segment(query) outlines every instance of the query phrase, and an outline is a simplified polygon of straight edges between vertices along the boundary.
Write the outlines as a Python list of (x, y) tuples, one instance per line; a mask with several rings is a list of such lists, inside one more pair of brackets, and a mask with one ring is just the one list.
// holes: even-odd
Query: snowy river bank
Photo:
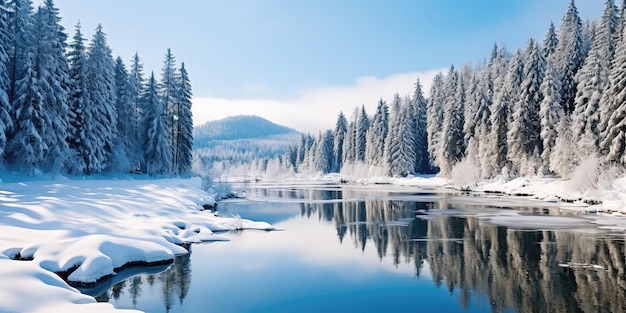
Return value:
[(110, 304), (103, 304), (71, 287), (55, 273), (61, 273), (71, 282), (89, 284), (110, 276), (131, 264), (155, 264), (171, 262), (175, 255), (188, 253), (182, 245), (196, 242), (228, 240), (213, 232), (243, 229), (273, 230), (273, 226), (264, 222), (256, 222), (236, 217), (218, 217), (208, 211), (202, 211), (202, 204), (216, 202), (211, 196), (200, 189), (200, 179), (130, 180), (64, 180), (3, 183), (0, 192), (0, 291), (0, 312), (28, 312), (75, 311), (106, 312), (115, 310)]

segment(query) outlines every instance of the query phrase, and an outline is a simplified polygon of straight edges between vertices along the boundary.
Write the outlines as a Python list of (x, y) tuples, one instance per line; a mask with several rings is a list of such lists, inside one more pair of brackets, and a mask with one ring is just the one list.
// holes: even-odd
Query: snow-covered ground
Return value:
[(273, 226), (264, 222), (255, 222), (237, 217), (215, 216), (211, 211), (202, 211), (202, 205), (215, 203), (214, 198), (200, 189), (200, 178), (187, 179), (131, 180), (80, 180), (28, 181), (0, 184), (0, 312), (107, 312), (116, 310), (109, 304), (96, 303), (95, 299), (79, 292), (57, 276), (54, 272), (68, 272), (70, 281), (89, 283), (109, 275), (115, 275), (115, 270), (128, 264), (157, 263), (172, 260), (174, 255), (188, 253), (181, 244), (204, 241), (226, 240), (213, 231), (244, 229), (273, 230)]

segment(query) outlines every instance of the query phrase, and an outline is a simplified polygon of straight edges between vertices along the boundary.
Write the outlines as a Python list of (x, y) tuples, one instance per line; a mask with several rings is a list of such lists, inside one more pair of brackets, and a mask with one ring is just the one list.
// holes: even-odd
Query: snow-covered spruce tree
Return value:
[[(138, 143), (142, 143), (146, 141), (146, 137), (147, 131), (144, 127), (143, 122), (143, 109), (141, 105), (140, 99), (143, 92), (145, 81), (143, 71), (143, 65), (140, 60), (138, 53), (135, 53), (131, 60), (130, 71), (128, 80), (130, 85), (129, 96), (133, 110), (133, 117), (135, 121), (135, 127), (134, 142)], [(130, 156), (132, 168), (142, 171), (145, 170), (145, 164), (143, 160), (143, 156), (144, 154), (142, 145), (135, 144)]]
[(69, 98), (68, 102), (69, 110), (69, 120), (67, 141), (72, 155), (68, 160), (67, 168), (70, 173), (76, 174), (85, 172), (87, 164), (86, 156), (91, 148), (87, 146), (85, 120), (84, 110), (88, 99), (88, 94), (86, 85), (87, 79), (86, 80), (85, 64), (86, 58), (85, 54), (84, 39), (82, 35), (80, 23), (75, 26), (75, 34), (69, 48), (68, 56), (69, 68)]
[(470, 138), (475, 137), (475, 131), (477, 124), (477, 119), (478, 103), (480, 102), (479, 81), (478, 72), (474, 72), (468, 81), (466, 85), (466, 102), (464, 108), (464, 123), (463, 127), (464, 139), (464, 144), (467, 148)]
[(33, 33), (34, 27), (33, 22), (32, 5), (31, 1), (14, 1), (12, 20), (13, 30), (12, 60), (10, 71), (11, 75), (10, 99), (12, 99), (12, 109), (13, 127), (10, 133), (6, 154), (7, 160), (10, 164), (24, 171), (32, 173), (43, 165), (48, 148), (44, 139), (44, 133), (49, 125), (49, 118), (43, 115), (47, 113), (44, 109), (42, 96), (39, 89), (38, 75), (35, 71), (33, 62), (35, 61), (37, 42)]
[(316, 148), (315, 161), (316, 169), (324, 174), (330, 173), (332, 168), (332, 161), (334, 157), (333, 148), (334, 138), (333, 133), (330, 129), (321, 134), (320, 139)]
[(183, 61), (181, 64), (179, 79), (180, 77), (180, 82), (177, 96), (178, 114), (177, 129), (176, 133), (178, 137), (174, 152), (177, 161), (175, 171), (178, 174), (184, 174), (190, 172), (192, 161), (193, 135), (193, 118), (191, 108), (192, 104), (191, 100), (192, 96), (191, 83)]
[(509, 80), (514, 80), (514, 76), (510, 76), (508, 60), (506, 58), (506, 50), (502, 47), (494, 46), (489, 63), (487, 67), (492, 78), (493, 93), (489, 121), (490, 131), (486, 135), (486, 129), (482, 130), (484, 135), (481, 135), (480, 146), (481, 170), (483, 177), (492, 177), (500, 173), (503, 167), (507, 166), (507, 142), (508, 122), (510, 118), (511, 98), (511, 93), (517, 92), (510, 89)]
[(561, 89), (559, 75), (550, 62), (548, 62), (543, 81), (540, 87), (540, 90), (543, 96), (543, 100), (540, 104), (541, 136), (543, 143), (543, 149), (541, 156), (543, 164), (544, 172), (546, 172), (552, 168), (550, 162), (553, 152), (558, 134), (557, 129), (560, 123), (560, 118), (565, 114), (562, 106), (560, 93)]
[(442, 173), (449, 174), (453, 166), (464, 158), (465, 149), (464, 144), (464, 136), (463, 131), (464, 119), (463, 115), (465, 102), (465, 92), (464, 83), (457, 72), (452, 65), (447, 75), (443, 92), (445, 96), (444, 108), (444, 114), (442, 138), (442, 144), (438, 164)]
[(385, 144), (384, 157), (388, 168), (391, 169), (393, 155), (393, 151), (398, 150), (399, 140), (399, 132), (401, 125), (401, 116), (402, 112), (401, 109), (402, 105), (401, 101), (402, 101), (398, 93), (396, 93), (392, 102), (390, 115), (389, 126), (387, 137), (385, 140)]
[(430, 91), (430, 96), (427, 103), (426, 117), (428, 149), (429, 157), (433, 161), (433, 165), (438, 166), (436, 157), (440, 154), (441, 136), (443, 121), (443, 107), (444, 99), (443, 95), (444, 83), (444, 77), (442, 73), (438, 73), (433, 80)]
[(35, 70), (38, 75), (38, 82), (45, 112), (42, 116), (47, 117), (47, 128), (43, 134), (43, 138), (48, 148), (45, 158), (44, 169), (54, 173), (60, 171), (70, 156), (70, 150), (66, 140), (68, 135), (69, 119), (69, 107), (68, 103), (69, 97), (69, 70), (65, 53), (67, 46), (66, 42), (67, 36), (64, 31), (64, 27), (60, 23), (61, 19), (58, 10), (54, 5), (52, 0), (46, 0), (43, 6), (39, 7), (36, 16), (36, 39), (38, 43), (35, 55)]
[(360, 111), (358, 115), (358, 119), (356, 125), (356, 161), (364, 161), (365, 159), (367, 139), (367, 132), (370, 127), (370, 120), (366, 112), (364, 105), (362, 105)]
[(575, 5), (575, 1), (572, 0), (565, 15), (563, 16), (562, 23), (559, 30), (558, 37), (558, 45), (556, 50), (555, 61), (562, 79), (562, 100), (567, 114), (573, 111), (576, 88), (576, 82), (575, 78), (576, 74), (584, 62), (586, 55), (582, 32), (582, 23)]
[(165, 57), (161, 74), (160, 87), (160, 94), (161, 100), (164, 110), (166, 127), (169, 132), (170, 146), (172, 149), (172, 170), (176, 170), (178, 166), (178, 161), (177, 156), (174, 152), (175, 147), (179, 144), (177, 143), (178, 137), (177, 133), (178, 129), (178, 119), (179, 113), (176, 99), (179, 82), (179, 78), (176, 69), (176, 61), (170, 49), (168, 47)]
[(411, 108), (407, 102), (401, 108), (401, 113), (399, 114), (400, 128), (399, 126), (395, 145), (393, 145), (390, 151), (390, 171), (392, 176), (397, 177), (403, 177), (415, 172), (415, 168), (416, 158), (415, 153), (416, 137), (414, 133), (415, 128), (412, 124), (415, 122), (410, 113)]
[(584, 64), (577, 74), (577, 91), (575, 101), (574, 113), (572, 116), (573, 135), (576, 142), (580, 143), (584, 134), (588, 134), (594, 142), (593, 146), (597, 146), (600, 134), (599, 126), (600, 114), (600, 101), (603, 91), (608, 84), (608, 79), (615, 48), (615, 42), (617, 37), (617, 10), (611, 0), (607, 0), (605, 5), (605, 9), (593, 44)]
[(117, 171), (131, 171), (131, 158), (136, 142), (135, 134), (137, 133), (135, 119), (135, 115), (133, 107), (131, 86), (129, 80), (129, 76), (124, 63), (120, 56), (115, 59), (115, 84), (116, 100), (115, 105), (117, 117), (117, 135), (114, 141), (114, 146), (113, 153), (115, 154), (114, 161), (115, 163), (111, 165), (111, 168)]
[(102, 26), (98, 25), (89, 46), (85, 67), (88, 98), (83, 111), (85, 124), (80, 127), (86, 127), (85, 134), (86, 145), (88, 149), (84, 158), (86, 162), (86, 173), (92, 173), (101, 172), (113, 164), (112, 155), (116, 133), (117, 117), (115, 106), (115, 65), (111, 50), (106, 41), (106, 35), (102, 30)]
[(348, 124), (347, 120), (342, 111), (338, 116), (333, 135), (334, 141), (333, 151), (334, 156), (332, 172), (340, 172), (343, 165), (343, 153), (344, 143), (346, 136)]
[(507, 135), (509, 159), (513, 161), (513, 169), (523, 175), (528, 175), (535, 174), (540, 164), (534, 164), (535, 154), (537, 150), (541, 153), (542, 147), (542, 143), (540, 139), (541, 127), (539, 116), (540, 105), (542, 98), (540, 90), (540, 86), (543, 81), (545, 69), (545, 61), (537, 43), (531, 38), (524, 56), (523, 79), (520, 88), (520, 94), (518, 98), (514, 103), (513, 114), (513, 122)]
[(343, 159), (343, 163), (344, 165), (348, 164), (352, 164), (356, 162), (356, 158), (357, 152), (356, 154), (357, 147), (356, 149), (357, 137), (357, 127), (359, 111), (357, 107), (351, 116), (351, 120), (348, 125), (346, 136), (344, 142), (344, 146), (343, 150), (344, 154)]
[(421, 83), (419, 79), (417, 79), (411, 103), (413, 112), (415, 141), (415, 169), (417, 173), (428, 173), (432, 172), (428, 150), (427, 121), (427, 101), (424, 96)]
[(558, 39), (553, 22), (550, 22), (546, 35), (543, 42), (543, 55), (547, 63), (549, 61), (554, 62), (553, 57), (556, 50), (558, 46)]
[(481, 172), (484, 177), (491, 177), (496, 168), (494, 154), (490, 153), (491, 128), (491, 111), (493, 100), (493, 84), (490, 67), (487, 67), (479, 73), (479, 77), (477, 93), (474, 97), (477, 108), (475, 119), (476, 119), (476, 124), (473, 137), (471, 137), (476, 139), (478, 152), (477, 155), (478, 159), (476, 164), (481, 164)]
[(385, 165), (384, 153), (385, 141), (388, 133), (389, 111), (387, 104), (384, 100), (380, 99), (375, 113), (373, 117), (371, 125), (368, 130), (366, 136), (366, 154), (365, 159), (368, 165), (381, 166)]
[(147, 140), (144, 145), (145, 149), (146, 172), (150, 175), (171, 174), (172, 151), (171, 146), (170, 133), (167, 127), (165, 109), (158, 94), (158, 86), (153, 73), (152, 73), (141, 99), (143, 109), (145, 109), (144, 116), (145, 129), (147, 129)]
[(9, 28), (8, 30), (9, 16), (10, 13), (5, 0), (0, 0), (0, 159), (4, 158), (5, 151), (7, 140), (6, 133), (12, 126), (12, 122), (10, 114), (11, 108), (7, 92), (8, 92), (10, 84), (9, 77), (9, 57), (7, 51), (10, 43)]
[[(616, 162), (622, 164), (626, 164), (626, 160), (624, 154), (626, 146), (625, 140), (626, 122), (626, 93), (623, 91), (626, 90), (626, 37), (623, 33), (616, 49), (612, 67), (609, 77), (609, 83), (606, 88), (601, 99), (601, 117), (606, 124), (600, 145), (602, 154), (606, 156), (606, 160), (610, 162)], [(622, 30), (626, 33), (626, 27)]]

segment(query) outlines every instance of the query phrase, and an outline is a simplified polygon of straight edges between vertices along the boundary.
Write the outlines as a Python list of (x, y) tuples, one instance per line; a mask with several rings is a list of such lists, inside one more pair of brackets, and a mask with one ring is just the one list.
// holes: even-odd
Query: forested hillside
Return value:
[(178, 68), (174, 56), (168, 48), (159, 81), (152, 72), (146, 77), (138, 53), (133, 57), (128, 68), (120, 57), (114, 58), (102, 26), (96, 28), (91, 40), (87, 42), (78, 23), (70, 40), (60, 23), (61, 17), (52, 0), (45, 0), (42, 5), (35, 9), (31, 0), (0, 1), (0, 154), (8, 169), (34, 174), (39, 171), (58, 173), (90, 174), (108, 171), (141, 172), (152, 174), (181, 174), (190, 170), (192, 144), (191, 83), (183, 62)]
[(548, 25), (545, 37), (541, 40), (530, 38), (525, 48), (510, 52), (502, 43), (494, 45), (485, 60), (453, 67), (435, 77), (427, 99), (418, 80), (411, 95), (396, 95), (390, 104), (381, 99), (373, 116), (359, 107), (347, 118), (343, 113), (339, 114), (335, 128), (322, 132), (318, 137), (306, 137), (278, 160), (284, 170), (304, 171), (313, 169), (324, 173), (337, 172), (359, 165), (365, 166), (372, 173), (396, 176), (439, 171), (448, 175), (460, 164), (478, 171), (481, 177), (490, 178), (503, 173), (517, 175), (553, 174), (568, 179), (575, 170), (584, 164), (599, 167), (624, 166), (626, 162), (626, 38), (626, 1), (617, 7), (612, 0), (606, 0), (600, 20), (582, 21), (574, 1), (570, 3), (558, 29), (552, 24)]

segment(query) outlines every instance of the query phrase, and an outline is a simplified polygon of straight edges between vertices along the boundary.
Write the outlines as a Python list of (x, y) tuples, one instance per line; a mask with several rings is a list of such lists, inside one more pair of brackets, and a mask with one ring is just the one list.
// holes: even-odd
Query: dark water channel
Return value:
[[(420, 192), (415, 189), (386, 186), (363, 187), (355, 186), (270, 186), (244, 186), (251, 201), (240, 200), (220, 203), (221, 214), (239, 214), (245, 218), (267, 221), (287, 230), (274, 232), (248, 231), (223, 234), (232, 241), (192, 245), (190, 255), (179, 256), (172, 265), (124, 274), (131, 277), (123, 281), (85, 291), (120, 308), (134, 308), (149, 312), (626, 312), (625, 234), (598, 230), (584, 217), (565, 213), (556, 206), (536, 206), (542, 203), (512, 201), (498, 197), (487, 198)], [(515, 222), (513, 214), (540, 218), (527, 225), (514, 223), (508, 227), (495, 225), (493, 217), (508, 217)], [(558, 218), (568, 219), (565, 228)], [(540, 220), (541, 229), (531, 224)]]

